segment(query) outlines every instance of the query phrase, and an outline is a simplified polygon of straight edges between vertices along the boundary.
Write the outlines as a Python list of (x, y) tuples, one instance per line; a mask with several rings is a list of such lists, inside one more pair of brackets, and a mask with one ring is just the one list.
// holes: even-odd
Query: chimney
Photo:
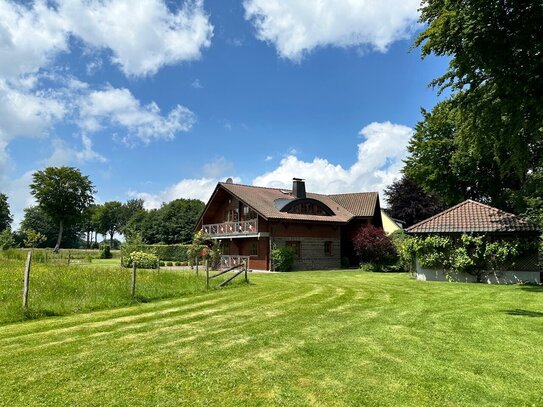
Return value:
[(303, 198), (301, 199), (306, 198), (305, 182), (303, 179), (297, 178), (293, 178), (293, 182), (292, 193), (297, 199)]

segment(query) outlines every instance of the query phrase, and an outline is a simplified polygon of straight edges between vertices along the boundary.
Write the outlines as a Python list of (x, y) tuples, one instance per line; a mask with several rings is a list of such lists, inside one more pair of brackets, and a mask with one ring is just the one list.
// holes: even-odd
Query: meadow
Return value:
[[(175, 272), (164, 270), (137, 270), (137, 284), (136, 297), (131, 299), (131, 269), (120, 268), (119, 259), (92, 259), (92, 262), (73, 260), (71, 264), (48, 264), (32, 262), (29, 298), (29, 310), (23, 313), (22, 298), (24, 261), (0, 258), (0, 324), (38, 318), (48, 316), (57, 316), (123, 306), (136, 303), (181, 296), (205, 291), (206, 283), (202, 273), (197, 277), (194, 272)], [(220, 283), (220, 279), (212, 281), (214, 286)]]
[(251, 284), (223, 290), (183, 292), (179, 297), (113, 309), (0, 325), (0, 405), (225, 405), (230, 406), (251, 405), (341, 406), (345, 405), (396, 406), (522, 406), (543, 405), (543, 292), (540, 286), (495, 286), (471, 284), (419, 282), (404, 274), (382, 274), (352, 271), (251, 274)]

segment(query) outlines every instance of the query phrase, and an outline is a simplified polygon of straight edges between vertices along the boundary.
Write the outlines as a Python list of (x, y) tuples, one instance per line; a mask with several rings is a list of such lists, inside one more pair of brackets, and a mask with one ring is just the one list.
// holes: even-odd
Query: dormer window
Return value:
[(327, 206), (321, 202), (317, 200), (309, 198), (303, 199), (298, 199), (291, 201), (284, 206), (280, 211), (295, 214), (299, 214), (321, 216), (333, 216), (334, 212)]

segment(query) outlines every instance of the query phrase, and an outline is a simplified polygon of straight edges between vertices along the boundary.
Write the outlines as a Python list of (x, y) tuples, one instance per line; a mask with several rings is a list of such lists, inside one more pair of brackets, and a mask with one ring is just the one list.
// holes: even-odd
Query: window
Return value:
[(325, 241), (324, 244), (324, 255), (327, 256), (332, 256), (332, 241)]
[(230, 242), (225, 242), (221, 244), (221, 249), (222, 255), (230, 255)]
[(295, 258), (300, 258), (301, 256), (301, 245), (300, 241), (287, 241), (286, 243), (286, 247), (290, 247), (293, 248), (295, 254)]
[(250, 220), (258, 218), (256, 213), (252, 208), (247, 206), (243, 206), (243, 220)]
[(235, 222), (239, 221), (239, 216), (238, 209), (233, 209), (225, 211), (225, 221), (230, 222)]
[(250, 255), (253, 256), (258, 256), (258, 242), (254, 241), (256, 242), (251, 242)]

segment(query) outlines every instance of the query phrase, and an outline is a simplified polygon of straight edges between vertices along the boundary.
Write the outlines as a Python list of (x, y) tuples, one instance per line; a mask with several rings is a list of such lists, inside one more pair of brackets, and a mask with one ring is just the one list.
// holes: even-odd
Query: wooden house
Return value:
[(269, 270), (273, 269), (270, 256), (272, 248), (276, 246), (291, 246), (295, 252), (294, 268), (298, 270), (319, 269), (337, 269), (347, 262), (354, 265), (358, 264), (353, 248), (352, 239), (361, 226), (371, 224), (382, 227), (378, 192), (370, 192), (327, 195), (315, 193), (307, 193), (304, 180), (295, 178), (292, 189), (267, 188), (229, 183), (218, 183), (197, 224), (196, 230), (202, 230), (215, 239), (220, 240), (223, 251), (223, 266), (233, 265), (243, 260), (248, 260), (250, 269)]

